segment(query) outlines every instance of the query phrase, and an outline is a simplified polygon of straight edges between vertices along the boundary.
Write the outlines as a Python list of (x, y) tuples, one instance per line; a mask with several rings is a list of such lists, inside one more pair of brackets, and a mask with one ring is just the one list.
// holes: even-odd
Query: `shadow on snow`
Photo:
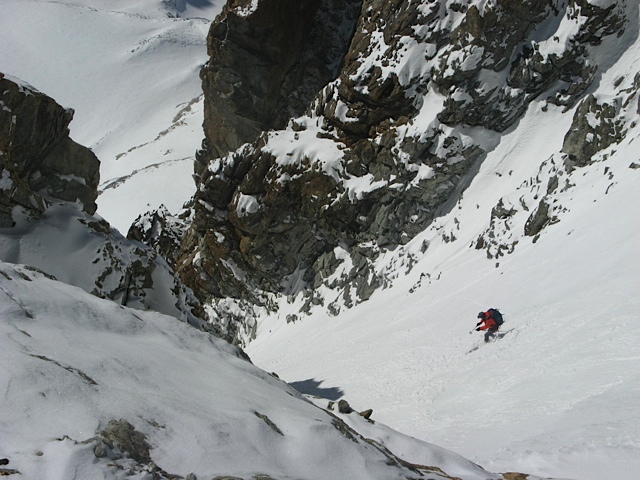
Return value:
[(332, 400), (338, 400), (344, 395), (344, 391), (340, 388), (336, 387), (323, 388), (319, 386), (324, 382), (321, 380), (319, 381), (315, 379), (308, 379), (308, 380), (292, 382), (288, 384), (302, 394), (311, 395)]

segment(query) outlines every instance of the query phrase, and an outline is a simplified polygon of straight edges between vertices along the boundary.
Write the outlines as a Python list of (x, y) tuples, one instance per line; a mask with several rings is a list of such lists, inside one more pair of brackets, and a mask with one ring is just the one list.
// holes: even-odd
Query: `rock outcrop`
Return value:
[(187, 221), (183, 214), (176, 216), (172, 215), (163, 204), (157, 210), (140, 215), (138, 217), (131, 226), (126, 236), (130, 240), (143, 243), (151, 247), (163, 257), (173, 269), (176, 263), (182, 239), (184, 237)]
[[(623, 103), (620, 99), (616, 99), (612, 102), (599, 102), (593, 95), (589, 95), (585, 100), (581, 102), (575, 113), (572, 125), (564, 140), (563, 151), (569, 155), (568, 161), (577, 166), (586, 166), (595, 154), (615, 143), (619, 143), (625, 135), (624, 121), (620, 116), (620, 111), (623, 107)], [(640, 85), (640, 73), (636, 77), (636, 90)]]
[[(609, 2), (530, 0), (519, 2), (415, 2), (368, 0), (361, 2), (313, 1), (289, 6), (285, 15), (268, 0), (256, 4), (246, 1), (231, 1), (210, 29), (209, 44), (210, 61), (201, 72), (206, 101), (204, 148), (197, 154), (196, 173), (198, 188), (176, 266), (184, 282), (221, 317), (226, 317), (215, 304), (234, 298), (241, 304), (270, 308), (268, 294), (303, 295), (302, 312), (320, 303), (336, 314), (341, 306), (314, 293), (322, 286), (332, 289), (346, 307), (363, 300), (389, 281), (375, 266), (375, 259), (382, 253), (402, 246), (431, 223), (446, 202), (463, 190), (473, 167), (504, 131), (515, 125), (533, 100), (567, 109), (576, 105), (599, 74), (589, 52), (609, 35), (621, 35), (626, 25), (626, 5)], [(586, 146), (586, 127), (578, 124), (565, 142), (565, 150), (578, 164), (606, 143)], [(336, 28), (335, 6), (351, 11), (360, 6), (354, 30)], [(335, 47), (310, 70), (303, 60), (319, 50), (316, 40)], [(580, 107), (607, 118), (610, 109), (590, 103)], [(527, 231), (531, 234), (548, 223), (543, 210)], [(240, 315), (245, 337), (255, 327), (249, 313)]]
[(0, 73), (0, 165), (2, 172), (0, 179), (0, 226), (12, 226), (11, 208), (13, 204), (19, 205), (36, 215), (42, 214), (49, 200), (78, 201), (89, 215), (95, 213), (100, 162), (90, 149), (80, 145), (70, 139), (68, 126), (73, 117), (73, 110), (63, 108), (52, 99), (24, 83)]
[(363, 0), (262, 0), (253, 7), (251, 1), (229, 1), (220, 16), (212, 25), (208, 36), (207, 47), (210, 60), (201, 71), (205, 101), (205, 145), (212, 150), (207, 155), (221, 156), (256, 138), (263, 130), (283, 128), (290, 118), (301, 115), (320, 89), (336, 76), (352, 33)]

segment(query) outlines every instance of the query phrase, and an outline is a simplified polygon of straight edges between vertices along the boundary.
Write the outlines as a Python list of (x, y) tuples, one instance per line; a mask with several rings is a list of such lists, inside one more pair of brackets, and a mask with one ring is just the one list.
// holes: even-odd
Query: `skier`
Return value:
[(477, 319), (478, 317), (480, 320), (476, 325), (475, 331), (486, 331), (484, 339), (485, 342), (489, 342), (490, 338), (492, 338), (498, 330), (502, 322), (502, 315), (495, 309), (492, 308), (487, 311), (478, 313)]

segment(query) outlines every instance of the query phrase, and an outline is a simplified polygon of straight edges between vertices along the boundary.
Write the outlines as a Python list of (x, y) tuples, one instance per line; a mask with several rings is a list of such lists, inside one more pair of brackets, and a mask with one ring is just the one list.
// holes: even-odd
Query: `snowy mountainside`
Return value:
[[(553, 149), (554, 127), (540, 130), (540, 111), (522, 119), (525, 129), (512, 132), (487, 160), (459, 203), (403, 249), (402, 256), (388, 256), (377, 268), (395, 274), (388, 287), (367, 301), (332, 317), (318, 308), (312, 315), (287, 324), (288, 309), (283, 301), (279, 314), (263, 319), (247, 350), (256, 363), (292, 383), (314, 378), (324, 388), (340, 388), (353, 405), (372, 407), (375, 418), (406, 434), (441, 445), (495, 470), (509, 468), (545, 476), (555, 475), (583, 480), (610, 478), (634, 479), (639, 471), (640, 425), (637, 420), (636, 396), (640, 388), (637, 364), (640, 253), (638, 239), (640, 228), (636, 206), (638, 199), (637, 136), (616, 147), (617, 154), (597, 163), (597, 168), (574, 172), (574, 186), (557, 197), (556, 205), (565, 205), (556, 223), (543, 230), (535, 242), (517, 229), (500, 231), (501, 238), (514, 240), (514, 230), (520, 232), (514, 251), (491, 258), (473, 246), (491, 218), (491, 212), (504, 190), (493, 187), (509, 183), (514, 191), (519, 185), (518, 173), (534, 179), (538, 168), (525, 162), (546, 148)], [(503, 338), (484, 346), (481, 333), (473, 332), (477, 311), (496, 306), (506, 313)], [(397, 270), (410, 255), (415, 259), (409, 274)], [(546, 143), (535, 142), (537, 149), (530, 148), (531, 138), (544, 138)]]
[[(223, 158), (209, 159), (201, 152), (199, 206), (209, 237), (191, 231), (196, 246), (224, 252), (234, 235), (243, 234), (231, 260), (224, 263), (229, 289), (254, 285), (234, 261), (259, 246), (257, 261), (269, 260), (271, 238), (283, 260), (272, 264), (280, 271), (266, 282), (289, 296), (270, 292), (259, 298), (222, 298), (208, 304), (209, 312), (236, 341), (245, 342), (254, 362), (313, 395), (337, 391), (359, 409), (373, 407), (373, 420), (452, 450), (493, 471), (513, 470), (584, 480), (637, 479), (640, 426), (637, 421), (638, 297), (638, 113), (639, 16), (637, 2), (604, 0), (417, 2), (370, 0), (358, 20), (344, 76), (320, 91), (308, 112)], [(169, 208), (142, 218), (148, 227), (139, 237), (163, 245), (155, 227), (181, 223), (171, 216), (193, 192), (190, 162), (202, 136), (200, 124), (205, 107), (197, 79), (208, 22), (185, 16), (201, 14), (190, 7), (223, 8), (211, 2), (117, 1), (104, 10), (104, 1), (44, 2), (1, 0), (0, 7), (1, 69), (23, 78), (78, 112), (71, 127), (73, 138), (96, 149), (104, 166), (98, 212), (124, 232), (137, 215), (164, 202)], [(97, 258), (100, 267), (110, 268), (99, 255), (112, 248), (119, 259), (134, 258), (131, 244), (103, 242), (103, 233), (83, 228), (70, 246), (68, 235), (53, 236), (51, 232), (76, 233), (85, 217), (58, 205), (37, 225), (21, 217), (17, 231), (24, 235), (4, 239), (5, 256), (15, 263), (42, 263), (60, 280), (91, 285), (105, 270), (81, 269)], [(309, 271), (295, 261), (310, 250), (280, 239), (324, 241), (313, 222), (305, 223), (287, 213), (292, 193), (308, 200), (305, 222), (319, 211), (337, 232), (375, 225), (361, 237), (330, 246)], [(92, 447), (41, 439), (44, 469), (95, 468)], [(423, 445), (347, 416), (344, 420), (407, 461), (432, 465)], [(472, 329), (477, 310), (498, 306), (508, 315), (502, 338), (486, 346)], [(80, 371), (99, 384), (98, 372), (42, 352), (28, 359), (71, 374), (86, 389)], [(188, 259), (194, 279), (221, 272), (194, 249)], [(215, 209), (213, 198), (256, 165), (246, 183)], [(525, 23), (506, 32), (495, 7), (508, 8)], [(154, 442), (163, 424), (125, 418)], [(108, 430), (112, 410), (72, 440), (91, 439), (98, 428)], [(232, 2), (248, 23), (265, 1)], [(340, 204), (326, 210), (327, 189), (335, 180)], [(483, 475), (464, 463), (451, 470), (434, 461), (453, 475)], [(185, 475), (197, 467), (177, 462), (160, 467)], [(68, 463), (46, 454), (61, 449), (73, 456)], [(353, 226), (334, 221), (338, 212), (353, 216)], [(357, 1), (323, 0), (316, 5), (354, 5)], [(276, 198), (282, 202), (265, 216), (264, 204)], [(138, 464), (137, 476), (144, 478), (152, 467)], [(4, 454), (17, 464), (24, 451)], [(268, 197), (261, 188), (270, 182), (277, 187)], [(176, 374), (188, 377), (195, 361)], [(271, 173), (261, 185), (260, 168)], [(402, 216), (410, 221), (401, 229), (396, 221)], [(43, 308), (27, 307), (26, 318)], [(269, 235), (253, 235), (267, 224)], [(40, 413), (47, 407), (24, 402)], [(421, 14), (419, 26), (407, 13)], [(162, 380), (148, 388), (162, 392)]]
[[(0, 471), (15, 478), (64, 480), (97, 478), (177, 479), (186, 478), (314, 479), (341, 478), (363, 479), (456, 478), (473, 480), (506, 478), (489, 472), (455, 454), (368, 422), (356, 414), (331, 413), (315, 406), (283, 381), (253, 366), (241, 351), (225, 342), (160, 314), (128, 309), (49, 278), (29, 267), (0, 263), (0, 299), (3, 367), (0, 377), (2, 392), (0, 457), (8, 461)], [(417, 458), (434, 466), (428, 467), (401, 461), (382, 444), (364, 437), (356, 431), (360, 427), (416, 454)], [(341, 419), (349, 417), (350, 427)]]
[(139, 214), (163, 205), (176, 213), (193, 194), (195, 186), (192, 179), (194, 151), (200, 146), (202, 134), (202, 95), (198, 72), (206, 57), (205, 40), (210, 21), (222, 10), (223, 1), (149, 0), (97, 2), (90, 0), (48, 1), (2, 0), (0, 4), (0, 71), (22, 79), (54, 98), (64, 106), (75, 110), (75, 120), (71, 126), (71, 137), (79, 143), (92, 148), (102, 163), (98, 213), (124, 234)]
[[(208, 37), (209, 60), (202, 70), (205, 105), (203, 149), (196, 155), (196, 194), (175, 271), (208, 307), (209, 319), (219, 324), (234, 342), (250, 342), (261, 317), (285, 295), (298, 309), (286, 308), (291, 322), (320, 307), (334, 315), (363, 301), (407, 270), (430, 248), (427, 241), (417, 253), (405, 247), (461, 199), (480, 168), (500, 149), (508, 134), (523, 127), (525, 115), (537, 110), (536, 121), (553, 124), (554, 146), (501, 174), (517, 177), (518, 184), (491, 185), (499, 194), (470, 248), (485, 250), (490, 258), (500, 257), (558, 220), (561, 207), (554, 196), (572, 187), (567, 177), (578, 174), (612, 146), (636, 135), (639, 80), (631, 64), (638, 38), (638, 5), (633, 2), (548, 1), (502, 2), (413, 2), (366, 0), (362, 5), (349, 45), (333, 39), (343, 57), (338, 75), (313, 97), (307, 110), (279, 129), (273, 125), (255, 134), (255, 124), (264, 125), (265, 105), (280, 107), (299, 90), (288, 80), (291, 68), (302, 85), (318, 78), (297, 67), (296, 58), (305, 58), (316, 39), (306, 28), (334, 6), (330, 0), (319, 2), (317, 8), (298, 8), (283, 18), (271, 18), (275, 2), (264, 0), (249, 14), (235, 3), (214, 21)], [(281, 36), (273, 33), (256, 46), (248, 32), (267, 23), (278, 33), (283, 22), (299, 27), (289, 30), (292, 41), (283, 48)], [(269, 59), (264, 81), (240, 82), (252, 61), (261, 68), (265, 54)], [(238, 137), (246, 144), (226, 154)], [(450, 242), (458, 237), (452, 230), (442, 234)], [(538, 150), (532, 133), (530, 147)], [(242, 67), (233, 62), (242, 54)]]
[[(67, 125), (73, 115), (47, 96), (12, 77), (2, 77), (2, 125), (12, 125), (0, 138), (2, 167), (2, 203), (7, 208), (5, 225), (0, 231), (0, 307), (3, 366), (0, 385), (4, 393), (0, 424), (2, 429), (0, 474), (25, 478), (80, 479), (90, 478), (191, 479), (206, 477), (225, 478), (317, 479), (341, 477), (375, 479), (423, 477), (452, 478), (444, 469), (460, 478), (504, 480), (454, 453), (380, 427), (373, 428), (367, 419), (354, 412), (330, 413), (316, 407), (283, 381), (252, 366), (243, 352), (211, 334), (199, 319), (189, 314), (188, 294), (164, 261), (144, 245), (125, 239), (103, 219), (90, 213), (92, 197), (86, 202), (65, 201), (51, 194), (48, 181), (56, 181), (61, 174), (40, 169), (59, 145), (69, 142)], [(412, 451), (422, 464), (399, 458), (383, 444), (386, 439)], [(87, 148), (76, 146), (80, 154), (63, 161), (77, 160), (77, 168), (98, 163)], [(375, 440), (361, 436), (353, 426), (380, 433)], [(173, 316), (141, 311), (147, 309), (165, 311)], [(31, 132), (34, 146), (22, 140)], [(85, 180), (80, 175), (71, 175), (77, 183)], [(340, 418), (353, 414), (348, 424)], [(140, 308), (132, 311), (123, 304)]]
[[(476, 171), (461, 195), (446, 205), (432, 225), (406, 245), (379, 258), (375, 270), (389, 279), (384, 290), (376, 292), (368, 301), (332, 316), (318, 309), (290, 324), (286, 318), (296, 311), (282, 300), (278, 314), (262, 319), (247, 350), (256, 363), (293, 383), (312, 378), (324, 388), (340, 388), (353, 404), (370, 406), (379, 420), (409, 435), (442, 445), (496, 471), (508, 467), (542, 476), (555, 475), (583, 480), (610, 478), (635, 479), (640, 471), (640, 430), (636, 400), (640, 387), (638, 360), (640, 289), (640, 218), (638, 214), (640, 162), (637, 145), (640, 136), (637, 85), (640, 44), (635, 30), (621, 58), (602, 75), (593, 93), (598, 102), (616, 107), (615, 126), (626, 135), (595, 153), (585, 166), (566, 161), (560, 152), (575, 121), (588, 118), (593, 128), (608, 121), (603, 113), (583, 114), (534, 101), (516, 127), (506, 132)], [(485, 346), (474, 328), (477, 311), (494, 306), (506, 313), (503, 337)], [(542, 230), (527, 232), (543, 203), (548, 205)], [(583, 135), (595, 142), (614, 139), (587, 128)], [(318, 293), (340, 304), (341, 296), (326, 288)], [(620, 43), (612, 41), (608, 48), (619, 48)]]

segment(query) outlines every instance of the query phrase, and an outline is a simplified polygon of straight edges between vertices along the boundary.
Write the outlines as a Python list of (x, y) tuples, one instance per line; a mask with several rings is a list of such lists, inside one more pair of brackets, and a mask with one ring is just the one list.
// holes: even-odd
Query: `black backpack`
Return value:
[(495, 308), (489, 308), (488, 312), (491, 318), (494, 319), (497, 324), (498, 327), (502, 325), (504, 322), (503, 316), (499, 310)]

